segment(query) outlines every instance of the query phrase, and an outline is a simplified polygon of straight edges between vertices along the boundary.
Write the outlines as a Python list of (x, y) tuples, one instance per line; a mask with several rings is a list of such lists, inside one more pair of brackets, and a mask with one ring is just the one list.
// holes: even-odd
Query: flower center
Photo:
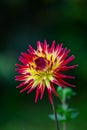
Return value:
[(36, 59), (35, 61), (36, 67), (37, 65), (36, 69), (42, 70), (46, 68), (46, 59), (42, 57), (40, 57)]

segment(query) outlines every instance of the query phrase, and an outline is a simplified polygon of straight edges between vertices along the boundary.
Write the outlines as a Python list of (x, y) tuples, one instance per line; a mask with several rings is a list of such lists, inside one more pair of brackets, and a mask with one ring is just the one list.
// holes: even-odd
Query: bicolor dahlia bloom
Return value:
[[(36, 95), (35, 102), (37, 102), (38, 98), (42, 99), (45, 89), (47, 90), (50, 102), (52, 103), (52, 93), (53, 93), (57, 96), (58, 96), (54, 87), (54, 83), (55, 84), (59, 86), (66, 87), (66, 86), (75, 87), (75, 86), (65, 81), (65, 79), (73, 79), (76, 77), (70, 76), (63, 74), (64, 71), (67, 71), (71, 69), (73, 69), (78, 66), (76, 65), (68, 66), (68, 62), (69, 63), (75, 58), (74, 55), (68, 57), (69, 52), (71, 51), (66, 48), (62, 48), (63, 44), (57, 44), (59, 45), (55, 46), (55, 41), (53, 41), (51, 46), (48, 45), (46, 40), (44, 40), (44, 43), (41, 43), (39, 40), (37, 43), (37, 48), (36, 50), (30, 45), (27, 53), (22, 52), (20, 57), (19, 60), (22, 63), (20, 64), (16, 64), (17, 67), (16, 70), (20, 75), (18, 76), (16, 76), (16, 80), (21, 82), (17, 88), (22, 88), (20, 91), (21, 93), (25, 91), (27, 91), (28, 95), (32, 90), (36, 89)], [(21, 87), (26, 86), (23, 88)]]

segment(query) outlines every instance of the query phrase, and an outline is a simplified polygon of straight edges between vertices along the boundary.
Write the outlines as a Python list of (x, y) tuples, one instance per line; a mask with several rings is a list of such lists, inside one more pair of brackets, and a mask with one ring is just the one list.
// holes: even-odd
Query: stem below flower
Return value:
[(66, 130), (66, 122), (64, 122), (63, 125), (63, 130)]
[[(66, 97), (67, 96), (63, 95), (62, 105), (63, 109), (64, 110), (66, 106)], [(66, 130), (66, 122), (64, 122), (63, 125), (63, 130)]]
[(53, 111), (54, 113), (56, 126), (56, 130), (59, 130), (59, 125), (57, 117), (57, 115), (55, 105), (53, 100), (52, 105)]

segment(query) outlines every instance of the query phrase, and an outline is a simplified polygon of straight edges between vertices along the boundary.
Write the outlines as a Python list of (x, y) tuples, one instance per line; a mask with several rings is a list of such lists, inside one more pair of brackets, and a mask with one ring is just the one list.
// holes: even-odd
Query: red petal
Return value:
[(20, 91), (20, 93), (21, 93), (29, 89), (33, 84), (32, 82), (28, 84), (25, 88)]
[(21, 55), (19, 58), (19, 61), (23, 63), (24, 65), (28, 63), (26, 61)]
[(71, 50), (67, 50), (67, 48), (64, 48), (60, 54), (58, 55), (62, 56), (61, 61), (66, 59), (70, 51)]
[(40, 99), (42, 99), (44, 94), (45, 86), (43, 84), (40, 89), (41, 95), (40, 94)]
[(63, 47), (62, 49), (63, 44), (61, 43), (62, 44), (58, 44), (55, 50), (57, 53), (58, 56), (61, 51), (62, 51)]
[(29, 44), (29, 49), (28, 50), (29, 54), (35, 54), (36, 52), (32, 46), (30, 45)]
[(49, 52), (52, 52), (55, 48), (55, 42), (56, 44), (55, 39), (52, 43), (51, 47), (49, 48)]
[(72, 61), (73, 59), (74, 61), (75, 56), (73, 55), (71, 56), (62, 63), (61, 65), (65, 65)]
[(18, 75), (20, 76), (15, 76), (15, 79), (18, 81), (22, 81), (26, 80), (27, 76), (28, 75)]
[(43, 48), (43, 52), (46, 52), (48, 47), (47, 42), (48, 41), (44, 40)]
[(52, 83), (53, 82), (50, 83), (52, 90), (52, 92), (58, 97), (59, 97)]
[(37, 86), (36, 94), (35, 103), (36, 103), (40, 94), (40, 90)]
[(75, 85), (73, 85), (61, 79), (59, 79), (60, 82), (66, 86), (75, 87)]
[(51, 105), (53, 102), (51, 90), (47, 88), (48, 95)]
[(37, 50), (41, 52), (42, 50), (42, 46), (39, 40), (37, 43)]
[(61, 74), (57, 73), (59, 74), (54, 74), (56, 78), (57, 76), (58, 80), (60, 78), (65, 78), (74, 79), (76, 77), (65, 75)]
[(29, 63), (29, 62), (33, 61), (33, 57), (30, 55), (26, 53), (22, 52), (21, 55), (25, 58), (27, 63)]
[(70, 69), (74, 69), (74, 68), (78, 67), (77, 63), (76, 65), (70, 66), (63, 66), (58, 68), (59, 71), (66, 71)]
[(27, 83), (23, 82), (19, 84), (16, 88), (20, 88), (26, 84)]
[(35, 88), (36, 87), (32, 87), (28, 90), (27, 94), (28, 94), (34, 90)]
[(29, 72), (27, 73), (26, 69), (27, 71), (27, 68), (17, 68), (15, 69), (18, 73), (23, 74), (26, 72), (26, 75), (27, 74), (31, 74)]
[(59, 81), (55, 79), (56, 80), (51, 81), (54, 83), (59, 86), (64, 87), (66, 87), (66, 85), (65, 85)]
[(18, 64), (14, 64), (19, 67), (23, 67), (25, 66)]

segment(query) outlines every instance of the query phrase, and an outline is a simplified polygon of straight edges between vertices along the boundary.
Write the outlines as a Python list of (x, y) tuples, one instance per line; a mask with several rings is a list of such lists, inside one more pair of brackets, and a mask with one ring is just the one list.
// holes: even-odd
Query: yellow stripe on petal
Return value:
[(51, 58), (51, 53), (47, 53), (46, 56), (47, 60), (49, 61)]
[(43, 76), (34, 75), (33, 77), (34, 81), (34, 82), (33, 86), (36, 87), (39, 83), (42, 84)]
[(52, 53), (52, 62), (54, 62), (57, 56), (57, 54), (56, 53)]
[(45, 56), (42, 52), (38, 52), (38, 57), (45, 57)]
[(53, 79), (55, 78), (51, 75), (48, 75), (48, 79), (51, 81), (55, 80)]
[(50, 86), (50, 82), (47, 78), (45, 81), (46, 87), (50, 89), (51, 87)]
[(60, 60), (62, 59), (58, 57), (55, 63), (55, 60), (54, 63), (52, 67), (52, 70), (54, 70), (59, 67), (62, 62)]
[(28, 76), (30, 77), (26, 78), (26, 82), (28, 82), (34, 78), (32, 76)]
[(34, 83), (32, 87), (37, 87), (37, 86), (39, 83), (37, 79), (35, 82), (34, 80)]

